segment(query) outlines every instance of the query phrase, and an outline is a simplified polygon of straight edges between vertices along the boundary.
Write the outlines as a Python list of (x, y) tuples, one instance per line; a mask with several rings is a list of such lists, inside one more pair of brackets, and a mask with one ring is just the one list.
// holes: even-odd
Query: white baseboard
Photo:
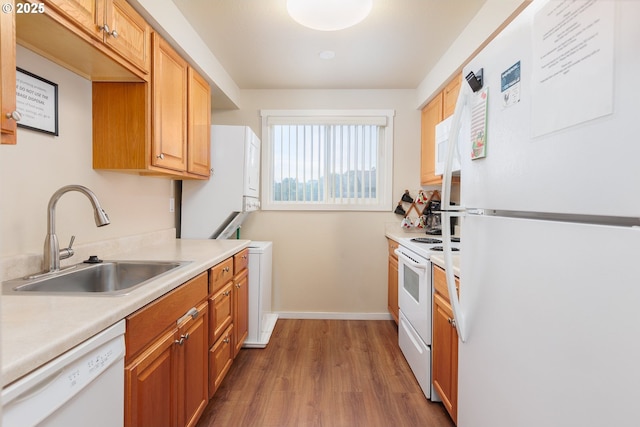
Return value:
[(390, 313), (354, 313), (332, 312), (277, 312), (278, 318), (285, 319), (312, 319), (335, 320), (391, 320), (393, 319)]

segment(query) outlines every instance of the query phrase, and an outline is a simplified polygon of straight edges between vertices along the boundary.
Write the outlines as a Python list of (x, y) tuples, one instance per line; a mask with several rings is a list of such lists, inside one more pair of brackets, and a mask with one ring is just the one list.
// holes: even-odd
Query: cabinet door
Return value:
[(153, 128), (151, 162), (153, 166), (181, 171), (186, 171), (187, 151), (187, 74), (188, 64), (155, 32), (153, 38), (152, 108)]
[(455, 327), (452, 323), (453, 315), (451, 307), (447, 301), (438, 294), (434, 294), (434, 303), (433, 331), (432, 350), (432, 381), (435, 389), (442, 400), (443, 404), (455, 423), (457, 414), (457, 357), (458, 339)]
[(105, 14), (106, 16), (105, 22), (109, 25), (110, 33), (105, 33), (104, 42), (130, 62), (139, 68), (145, 73), (149, 73), (150, 69), (150, 43), (151, 29), (144, 18), (140, 15), (124, 0), (111, 0), (107, 2)]
[(125, 427), (160, 426), (177, 426), (177, 421), (176, 405), (177, 401), (177, 356), (174, 344), (178, 331), (174, 329), (158, 338), (151, 346), (125, 367)]
[(210, 87), (206, 80), (189, 66), (188, 73), (188, 159), (187, 171), (199, 175), (206, 176), (210, 176), (210, 134), (211, 112), (211, 92)]
[[(1, 140), (1, 144), (16, 144), (16, 131), (17, 127), (15, 119), (11, 118), (16, 108), (16, 59), (15, 17), (15, 13), (0, 13), (0, 54), (2, 58), (0, 73), (0, 96), (1, 110), (0, 108)], [(11, 0), (4, 3), (10, 5), (14, 11), (15, 2)]]
[(45, 8), (50, 8), (59, 13), (75, 25), (80, 29), (94, 38), (99, 40), (103, 40), (103, 34), (102, 27), (105, 22), (105, 2), (110, 0), (45, 0)]
[(398, 323), (398, 260), (390, 255), (388, 261), (388, 309), (397, 325)]
[(248, 270), (244, 269), (239, 275), (234, 278), (234, 318), (233, 322), (234, 326), (234, 331), (233, 338), (234, 348), (233, 357), (235, 358), (241, 348), (244, 341), (248, 335)]
[(422, 111), (421, 120), (421, 185), (434, 185), (441, 184), (442, 180), (441, 176), (435, 176), (435, 127), (442, 119), (442, 107), (443, 97), (441, 92), (430, 102), (426, 105)]
[(209, 346), (213, 345), (222, 335), (227, 328), (231, 325), (232, 321), (233, 305), (232, 290), (234, 289), (233, 282), (229, 282), (227, 285), (220, 289), (209, 298), (209, 316), (210, 320), (209, 331)]
[(459, 76), (453, 78), (453, 80), (449, 82), (443, 91), (443, 120), (450, 116), (454, 113), (458, 95), (460, 90), (462, 79), (462, 74), (457, 75)]
[(209, 353), (209, 398), (211, 398), (219, 387), (226, 374), (230, 368), (233, 360), (233, 344), (232, 346), (233, 325), (230, 325), (224, 332), (220, 338), (210, 350)]
[(205, 408), (208, 401), (208, 307), (206, 300), (197, 307), (198, 313), (195, 318), (189, 317), (188, 321), (182, 324), (179, 329), (180, 360), (179, 364), (180, 370), (178, 392), (178, 426), (194, 426)]

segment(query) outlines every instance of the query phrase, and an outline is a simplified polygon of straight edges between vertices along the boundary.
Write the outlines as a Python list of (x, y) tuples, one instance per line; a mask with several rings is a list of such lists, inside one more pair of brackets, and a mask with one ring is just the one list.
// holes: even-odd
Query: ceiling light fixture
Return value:
[(330, 50), (326, 50), (319, 53), (319, 57), (324, 60), (329, 60), (334, 58), (335, 56), (335, 52)]
[(366, 18), (369, 14), (372, 8), (373, 0), (287, 0), (287, 10), (290, 16), (298, 23), (309, 28), (322, 31), (334, 31), (344, 29), (357, 24)]

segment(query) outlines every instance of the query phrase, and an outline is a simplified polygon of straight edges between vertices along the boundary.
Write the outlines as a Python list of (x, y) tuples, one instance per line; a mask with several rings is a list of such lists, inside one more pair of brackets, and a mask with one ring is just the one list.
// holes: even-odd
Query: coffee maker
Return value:
[[(441, 205), (441, 200), (430, 200), (425, 208), (423, 214), (426, 218), (425, 223), (426, 234), (431, 235), (442, 235), (442, 223), (440, 211)], [(452, 236), (454, 231), (455, 218), (452, 217), (450, 223), (451, 231)]]

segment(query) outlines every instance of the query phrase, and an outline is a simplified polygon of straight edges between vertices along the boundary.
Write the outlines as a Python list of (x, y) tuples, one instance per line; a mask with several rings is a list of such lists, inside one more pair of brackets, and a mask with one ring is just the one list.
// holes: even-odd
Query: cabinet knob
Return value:
[(179, 345), (183, 345), (185, 341), (189, 339), (189, 333), (187, 333), (182, 335), (181, 335), (179, 340), (176, 340), (173, 342)]
[(21, 120), (22, 118), (22, 117), (21, 113), (16, 110), (10, 113), (6, 113), (6, 118), (8, 119), (12, 119), (17, 122)]
[(155, 157), (162, 160), (164, 159), (164, 154), (162, 153), (158, 155)]
[(227, 291), (223, 292), (224, 297), (225, 296), (229, 296), (230, 295), (230, 291)]
[(112, 32), (107, 24), (103, 24), (103, 25), (99, 27), (100, 30), (108, 34), (109, 34)]
[(241, 286), (241, 284), (239, 283), (235, 285), (237, 289), (238, 287), (238, 290)]
[(111, 33), (109, 33), (112, 37), (117, 39), (119, 35), (117, 31), (116, 30), (112, 30), (114, 31), (111, 31)]
[(228, 344), (230, 341), (229, 337), (225, 337), (223, 340), (224, 343)]
[(223, 273), (224, 271), (225, 273), (230, 271), (229, 267), (224, 267), (223, 269)]

